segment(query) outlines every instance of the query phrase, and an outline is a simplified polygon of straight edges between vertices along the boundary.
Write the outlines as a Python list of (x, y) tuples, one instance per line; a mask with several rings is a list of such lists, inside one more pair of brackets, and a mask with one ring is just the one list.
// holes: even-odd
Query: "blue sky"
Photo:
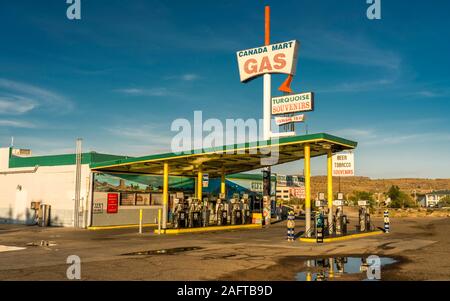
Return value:
[[(214, 1), (82, 0), (82, 21), (69, 21), (66, 17), (66, 0), (38, 1), (31, 0), (7, 1), (0, 2), (0, 146), (7, 146), (14, 135), (17, 147), (30, 147), (36, 155), (73, 152), (76, 137), (84, 137), (84, 150), (133, 155), (143, 155), (167, 151), (170, 147), (172, 119), (181, 118), (193, 119), (193, 110), (202, 110), (205, 118), (260, 118), (262, 114), (262, 81), (258, 79), (245, 85), (239, 82), (235, 51), (262, 45), (264, 4), (272, 7), (272, 42), (296, 39), (301, 42), (297, 72), (293, 85), (294, 91), (314, 91), (316, 95), (316, 111), (308, 114), (309, 131), (335, 134), (359, 142), (356, 157), (356, 174), (376, 178), (411, 177), (450, 178), (450, 39), (449, 2), (444, 0), (428, 1), (382, 0), (382, 20), (372, 22), (366, 18), (366, 0)], [(303, 167), (301, 162), (275, 168), (277, 172), (300, 173)], [(325, 174), (325, 159), (313, 159), (313, 174)], [(284, 76), (274, 76), (274, 90), (282, 82)], [(301, 126), (297, 133), (305, 132)]]

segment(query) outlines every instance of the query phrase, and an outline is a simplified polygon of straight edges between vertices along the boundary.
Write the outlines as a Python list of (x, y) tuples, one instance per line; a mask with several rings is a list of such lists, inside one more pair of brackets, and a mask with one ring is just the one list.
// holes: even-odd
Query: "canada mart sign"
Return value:
[(293, 40), (292, 41), (284, 42), (260, 47), (256, 48), (238, 51), (236, 54), (237, 55), (240, 77), (241, 82), (247, 82), (255, 78), (264, 74), (273, 73), (295, 75), (298, 56), (299, 41)]
[(314, 109), (314, 92), (306, 92), (308, 93), (303, 93), (292, 95), (283, 96), (277, 97), (272, 98), (272, 114), (274, 115), (291, 113), (313, 111)]

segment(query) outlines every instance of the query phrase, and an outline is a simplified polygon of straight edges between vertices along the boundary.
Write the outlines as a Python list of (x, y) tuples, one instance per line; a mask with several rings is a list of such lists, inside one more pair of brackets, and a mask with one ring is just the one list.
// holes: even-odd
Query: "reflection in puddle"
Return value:
[[(304, 265), (305, 271), (298, 273), (295, 279), (297, 281), (318, 281), (333, 280), (334, 278), (338, 278), (345, 274), (355, 274), (366, 273), (370, 266), (370, 265), (367, 261), (367, 257), (339, 257), (335, 258), (328, 258), (312, 259), (306, 260)], [(381, 267), (398, 262), (394, 259), (386, 257), (380, 257), (380, 263)]]

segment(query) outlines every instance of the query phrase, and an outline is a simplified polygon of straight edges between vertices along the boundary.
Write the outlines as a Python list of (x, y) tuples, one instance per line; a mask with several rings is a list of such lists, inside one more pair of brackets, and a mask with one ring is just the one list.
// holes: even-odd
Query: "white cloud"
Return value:
[(173, 75), (165, 76), (164, 79), (167, 80), (175, 80), (187, 82), (191, 82), (199, 80), (202, 78), (200, 75), (193, 73), (184, 73), (186, 74), (177, 75)]
[[(375, 43), (363, 35), (356, 32), (351, 33), (314, 29), (299, 29), (296, 34), (303, 36), (300, 51), (300, 58), (312, 59), (322, 62), (330, 62), (355, 66), (367, 71), (367, 67), (375, 72), (366, 74), (367, 76), (360, 77), (343, 81), (339, 83), (318, 89), (321, 93), (352, 92), (359, 92), (383, 89), (398, 82), (403, 72), (402, 66), (403, 62), (402, 57), (394, 51), (380, 47)], [(372, 74), (378, 74), (376, 78), (373, 78)]]
[[(109, 147), (107, 152), (121, 153), (125, 148), (127, 154), (135, 156), (146, 155), (154, 153), (161, 153), (170, 151), (172, 136), (170, 132), (164, 132), (160, 127), (160, 125), (154, 124), (139, 125), (118, 125), (109, 127), (104, 129), (113, 137), (115, 142)], [(109, 144), (110, 139), (108, 137), (104, 144)]]
[(24, 128), (34, 128), (37, 127), (33, 124), (29, 122), (24, 121), (12, 120), (0, 119), (0, 127), (5, 127)]
[(2, 78), (0, 78), (0, 113), (5, 114), (23, 114), (39, 107), (47, 109), (52, 111), (63, 112), (73, 109), (73, 103), (64, 96), (55, 92), (43, 88), (28, 84), (14, 81)]
[(302, 57), (324, 61), (334, 61), (348, 64), (379, 67), (391, 69), (398, 69), (401, 67), (402, 59), (397, 53), (379, 47), (371, 41), (360, 35), (353, 33), (346, 33), (313, 29), (306, 30), (301, 30), (305, 46), (302, 46), (301, 53)]
[(36, 108), (39, 104), (35, 101), (27, 98), (15, 95), (7, 95), (5, 96), (0, 96), (0, 114), (18, 115), (27, 113), (32, 110)]
[(170, 145), (171, 138), (169, 133), (165, 133), (156, 125), (142, 125), (129, 126), (131, 125), (125, 126), (122, 125), (112, 126), (104, 129), (109, 133), (122, 138), (136, 141), (143, 142), (147, 141), (153, 143), (157, 142), (157, 144), (163, 145), (165, 144)]
[[(333, 134), (346, 138), (355, 140), (359, 142), (359, 146), (380, 146), (404, 144), (410, 145), (411, 143), (415, 144), (419, 142), (422, 143), (438, 141), (439, 142), (450, 142), (450, 132), (410, 132), (396, 131), (395, 129), (398, 125), (409, 121), (400, 121), (399, 119), (398, 123), (389, 125), (392, 128), (386, 130), (378, 129), (351, 128), (334, 131)], [(424, 118), (424, 122), (432, 121)], [(416, 121), (420, 123), (421, 119)]]
[(181, 79), (185, 81), (192, 81), (197, 80), (201, 77), (196, 74), (185, 74), (181, 76)]
[(411, 93), (408, 94), (408, 96), (410, 96), (422, 98), (447, 98), (450, 96), (450, 92), (449, 90), (441, 89), (439, 91), (431, 90), (421, 90)]
[(439, 133), (434, 132), (432, 133), (419, 133), (415, 134), (401, 133), (385, 133), (384, 136), (380, 136), (370, 141), (366, 141), (365, 144), (369, 146), (380, 145), (395, 145), (409, 143), (414, 143), (410, 146), (413, 147), (421, 143), (423, 144), (425, 143), (438, 142), (442, 143), (446, 142), (450, 142), (450, 134), (445, 132)]
[(427, 91), (423, 90), (425, 91), (420, 91), (416, 93), (419, 96), (430, 98), (438, 97), (441, 95), (437, 93), (432, 91)]
[(338, 136), (343, 136), (344, 138), (365, 139), (372, 138), (376, 137), (376, 132), (375, 134), (374, 130), (369, 129), (349, 128), (348, 129), (344, 129), (336, 131), (335, 130), (335, 134)]
[(389, 85), (395, 83), (395, 79), (390, 79), (384, 78), (382, 79), (363, 81), (345, 82), (326, 88), (320, 90), (321, 93), (326, 93), (347, 92), (359, 92), (368, 91), (376, 89), (382, 89)]
[(114, 90), (114, 91), (119, 93), (128, 95), (133, 96), (149, 96), (160, 97), (167, 96), (175, 94), (166, 88), (152, 88), (148, 89), (144, 88), (123, 88), (121, 89)]

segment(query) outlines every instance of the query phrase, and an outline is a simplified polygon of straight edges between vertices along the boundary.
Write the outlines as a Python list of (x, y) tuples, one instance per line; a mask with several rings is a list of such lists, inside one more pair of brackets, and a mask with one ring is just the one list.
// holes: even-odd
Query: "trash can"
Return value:
[(41, 204), (40, 207), (40, 212), (38, 221), (38, 225), (41, 227), (48, 227), (50, 224), (50, 207), (52, 206), (45, 204)]

